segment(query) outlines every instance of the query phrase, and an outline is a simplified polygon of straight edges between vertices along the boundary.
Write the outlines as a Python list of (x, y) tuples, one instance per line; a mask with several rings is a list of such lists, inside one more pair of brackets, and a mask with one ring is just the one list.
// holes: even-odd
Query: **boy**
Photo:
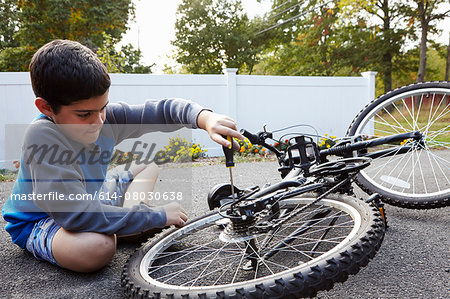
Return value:
[[(11, 195), (2, 211), (7, 224), (5, 228), (10, 234), (14, 243), (28, 250), (37, 258), (74, 271), (89, 272), (100, 269), (112, 259), (116, 248), (116, 237), (139, 234), (154, 228), (172, 225), (183, 226), (187, 219), (186, 212), (175, 202), (159, 208), (151, 208), (145, 204), (138, 204), (128, 207), (123, 206), (124, 192), (151, 191), (157, 176), (156, 166), (152, 165), (133, 165), (128, 171), (120, 173), (113, 182), (105, 182), (107, 166), (114, 146), (127, 138), (138, 137), (147, 132), (144, 126), (128, 126), (124, 124), (183, 124), (206, 130), (214, 141), (227, 147), (230, 143), (221, 136), (231, 136), (242, 139), (233, 120), (225, 116), (216, 114), (190, 101), (169, 99), (160, 101), (146, 101), (143, 105), (131, 106), (124, 103), (108, 104), (108, 94), (110, 79), (106, 69), (91, 50), (76, 42), (64, 40), (56, 40), (45, 45), (36, 52), (30, 64), (30, 73), (33, 90), (36, 96), (35, 105), (41, 113), (32, 123), (25, 134), (19, 173)], [(111, 192), (123, 200), (105, 201), (98, 197), (101, 192)]]

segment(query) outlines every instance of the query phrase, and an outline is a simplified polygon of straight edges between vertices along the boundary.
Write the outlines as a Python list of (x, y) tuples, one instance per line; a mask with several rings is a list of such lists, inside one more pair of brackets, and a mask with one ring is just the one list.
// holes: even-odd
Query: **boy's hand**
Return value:
[(166, 226), (174, 225), (178, 227), (180, 227), (184, 226), (188, 218), (187, 217), (187, 213), (178, 203), (174, 202), (163, 206), (164, 209), (166, 213)]
[[(203, 110), (198, 116), (197, 121), (198, 127), (207, 131), (211, 139), (221, 145), (226, 147), (230, 146), (230, 142), (223, 138), (223, 136), (230, 136), (242, 140), (245, 138), (237, 131), (237, 126), (234, 120), (227, 116), (215, 113), (207, 110)], [(239, 150), (240, 148), (239, 144), (233, 140), (234, 149)]]

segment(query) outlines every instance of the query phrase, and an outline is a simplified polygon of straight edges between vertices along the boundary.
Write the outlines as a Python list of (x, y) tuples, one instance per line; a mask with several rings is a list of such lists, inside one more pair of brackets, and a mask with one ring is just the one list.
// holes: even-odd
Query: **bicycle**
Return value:
[[(122, 284), (128, 296), (155, 298), (163, 297), (180, 298), (196, 297), (205, 298), (297, 298), (301, 296), (314, 296), (318, 291), (330, 289), (335, 282), (342, 282), (365, 266), (381, 246), (386, 228), (386, 219), (382, 200), (403, 206), (418, 208), (448, 206), (448, 161), (443, 156), (448, 148), (448, 125), (435, 129), (436, 119), (447, 117), (449, 104), (441, 105), (450, 94), (450, 84), (441, 82), (406, 86), (376, 99), (361, 111), (350, 126), (347, 137), (338, 139), (336, 145), (320, 151), (312, 136), (299, 134), (290, 138), (289, 146), (284, 153), (265, 141), (273, 137), (273, 133), (265, 130), (257, 134), (241, 131), (252, 143), (261, 145), (275, 153), (283, 180), (271, 186), (240, 189), (235, 186), (236, 198), (232, 197), (230, 184), (217, 185), (207, 196), (211, 213), (190, 221), (182, 228), (167, 230), (155, 239), (143, 244), (128, 260), (122, 274)], [(437, 187), (430, 189), (432, 184), (416, 183), (414, 175), (425, 175), (421, 159), (423, 151), (424, 158), (440, 157), (442, 175), (431, 177)], [(420, 130), (421, 122), (417, 113), (410, 113), (413, 131), (401, 132), (402, 125), (392, 112), (403, 109), (421, 111), (418, 107), (428, 105), (428, 124)], [(414, 158), (413, 176), (403, 171), (397, 172), (382, 165), (400, 165), (409, 164), (408, 156)], [(364, 200), (355, 197), (352, 186), (354, 181), (373, 194)], [(340, 156), (338, 160), (328, 160), (331, 155)], [(382, 132), (386, 136), (375, 136), (375, 132)], [(432, 104), (423, 105), (429, 97)], [(392, 135), (386, 128), (397, 131)], [(433, 172), (436, 166), (431, 164), (430, 168)], [(404, 97), (412, 99), (410, 104)]]

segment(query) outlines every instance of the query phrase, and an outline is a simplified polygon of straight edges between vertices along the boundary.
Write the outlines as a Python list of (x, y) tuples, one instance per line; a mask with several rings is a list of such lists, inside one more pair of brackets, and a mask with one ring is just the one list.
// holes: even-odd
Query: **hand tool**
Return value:
[(225, 138), (230, 142), (230, 146), (228, 147), (223, 146), (223, 149), (225, 157), (225, 164), (226, 166), (229, 170), (230, 176), (231, 190), (233, 202), (235, 202), (235, 198), (234, 185), (233, 180), (232, 169), (234, 166), (233, 156), (234, 154), (233, 144), (233, 140), (231, 136), (222, 136)]

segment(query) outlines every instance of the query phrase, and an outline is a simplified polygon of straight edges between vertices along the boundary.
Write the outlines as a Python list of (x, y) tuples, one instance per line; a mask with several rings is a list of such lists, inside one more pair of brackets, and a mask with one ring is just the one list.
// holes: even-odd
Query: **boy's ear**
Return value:
[(40, 112), (50, 117), (54, 116), (55, 114), (53, 111), (53, 110), (49, 104), (45, 99), (38, 97), (37, 99), (36, 97), (35, 104), (36, 106)]

